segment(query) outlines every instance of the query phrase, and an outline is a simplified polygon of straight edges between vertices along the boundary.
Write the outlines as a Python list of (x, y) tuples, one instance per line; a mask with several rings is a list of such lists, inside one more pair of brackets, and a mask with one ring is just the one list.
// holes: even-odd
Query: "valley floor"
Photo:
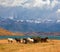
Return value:
[(46, 43), (42, 43), (38, 42), (40, 43), (36, 43), (34, 44), (35, 43), (29, 44), (30, 43), (26, 44), (16, 43), (15, 41), (12, 43), (8, 43), (8, 41), (4, 39), (3, 39), (1, 40), (0, 41), (0, 52), (60, 52), (60, 40), (48, 40), (48, 42)]

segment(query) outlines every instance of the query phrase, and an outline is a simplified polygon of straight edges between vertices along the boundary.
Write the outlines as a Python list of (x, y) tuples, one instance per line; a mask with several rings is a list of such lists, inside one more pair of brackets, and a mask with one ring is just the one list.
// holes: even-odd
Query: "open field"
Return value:
[(16, 43), (15, 41), (12, 43), (8, 43), (8, 41), (4, 39), (2, 40), (0, 40), (0, 52), (60, 52), (60, 40), (48, 40), (48, 42), (46, 43), (42, 43), (38, 42), (40, 43), (36, 43), (34, 44), (35, 43), (29, 44), (30, 43), (26, 44)]

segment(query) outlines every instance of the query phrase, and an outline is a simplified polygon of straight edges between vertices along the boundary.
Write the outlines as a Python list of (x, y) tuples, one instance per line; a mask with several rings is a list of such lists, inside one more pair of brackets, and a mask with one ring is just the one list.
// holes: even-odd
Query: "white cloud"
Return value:
[(59, 22), (60, 19), (60, 9), (59, 9), (56, 11), (57, 19), (59, 19), (57, 22)]
[(7, 6), (19, 6), (27, 0), (0, 0), (0, 5)]
[(50, 0), (42, 1), (44, 0), (33, 0), (29, 3), (25, 3), (27, 4), (23, 5), (23, 7), (29, 7), (29, 8), (33, 7), (37, 7), (41, 8), (45, 6), (45, 5), (48, 6), (50, 5)]
[(11, 5), (13, 2), (12, 0), (8, 1), (10, 0), (0, 0), (0, 5), (7, 6)]
[(0, 5), (7, 6), (20, 6), (28, 8), (37, 7), (42, 8), (46, 7), (44, 8), (52, 8), (56, 6), (58, 4), (60, 4), (60, 2), (57, 0), (52, 0), (52, 3), (51, 0), (44, 0), (46, 1), (40, 0), (0, 0)]
[(60, 20), (57, 20), (57, 24), (58, 22), (59, 24)]
[(28, 0), (14, 0), (13, 4), (11, 5), (14, 6), (22, 6), (22, 3), (24, 3)]
[(14, 19), (14, 17), (10, 16), (11, 17), (7, 17), (10, 19)]
[(52, 8), (59, 4), (60, 4), (60, 2), (57, 0), (53, 0), (51, 4), (51, 6)]
[(48, 0), (45, 1), (41, 0), (37, 1), (39, 0), (35, 0), (35, 4), (34, 5), (35, 7), (39, 7), (45, 5), (45, 4), (49, 5), (50, 3), (50, 1)]

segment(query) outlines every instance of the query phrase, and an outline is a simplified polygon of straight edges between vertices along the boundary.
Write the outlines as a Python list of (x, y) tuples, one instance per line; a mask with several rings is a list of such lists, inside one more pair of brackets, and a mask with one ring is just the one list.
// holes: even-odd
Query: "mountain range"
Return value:
[(46, 19), (44, 20), (39, 19), (41, 20), (31, 20), (33, 19), (29, 20), (17, 20), (9, 18), (4, 19), (6, 18), (0, 18), (0, 27), (13, 32), (60, 32), (60, 20), (47, 20)]

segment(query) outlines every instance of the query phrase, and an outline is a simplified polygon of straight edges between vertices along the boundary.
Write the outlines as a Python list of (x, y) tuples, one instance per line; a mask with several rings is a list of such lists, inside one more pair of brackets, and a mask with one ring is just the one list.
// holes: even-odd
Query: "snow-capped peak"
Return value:
[(9, 16), (11, 17), (7, 17), (12, 20), (13, 19), (15, 18), (13, 16)]
[(55, 21), (58, 23), (60, 23), (60, 20)]
[(58, 8), (57, 13), (60, 13), (60, 9), (59, 10)]

